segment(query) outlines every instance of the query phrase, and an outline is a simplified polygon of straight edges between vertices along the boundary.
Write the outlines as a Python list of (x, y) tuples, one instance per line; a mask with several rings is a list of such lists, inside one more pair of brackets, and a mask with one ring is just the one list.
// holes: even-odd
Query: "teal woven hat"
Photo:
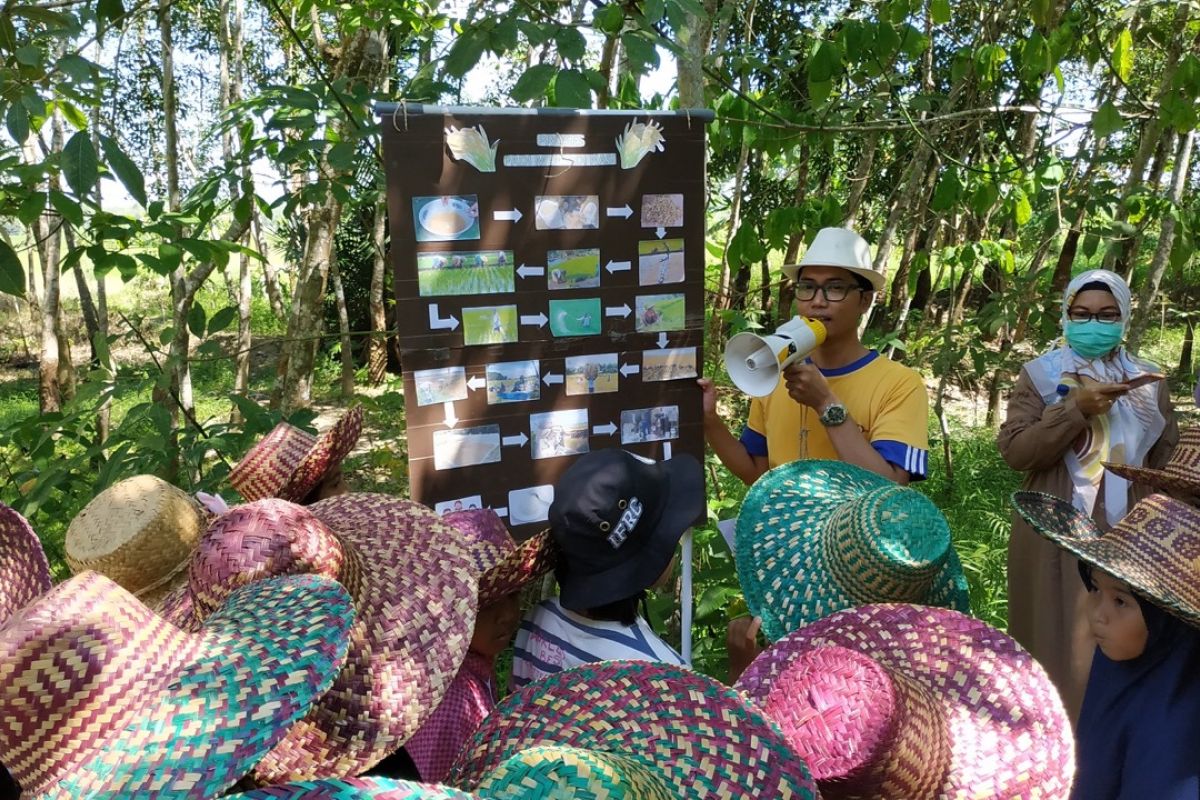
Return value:
[(476, 797), (449, 787), (376, 777), (342, 779), (321, 779), (296, 782), (272, 786), (227, 796), (244, 800), (472, 800)]
[[(509, 695), (488, 715), (460, 753), (446, 782), (490, 798), (577, 798), (655, 800), (666, 797), (705, 800), (754, 797), (815, 800), (820, 794), (801, 757), (786, 743), (780, 730), (741, 694), (708, 677), (685, 668), (649, 661), (614, 660), (581, 665), (530, 683)], [(538, 748), (558, 748), (557, 752), (528, 753)], [(514, 786), (526, 787), (527, 793), (516, 793)]]
[(761, 618), (764, 635), (773, 640), (842, 609), (875, 603), (897, 602), (944, 607), (970, 613), (967, 584), (944, 516), (926, 496), (867, 470), (841, 462), (803, 459), (768, 471), (751, 487), (742, 505), (736, 532), (736, 565), (749, 610)]

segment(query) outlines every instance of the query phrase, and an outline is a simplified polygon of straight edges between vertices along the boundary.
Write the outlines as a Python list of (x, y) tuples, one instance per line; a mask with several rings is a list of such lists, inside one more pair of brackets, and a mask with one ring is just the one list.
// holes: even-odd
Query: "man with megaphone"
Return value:
[(748, 419), (739, 438), (734, 436), (717, 413), (715, 387), (710, 379), (699, 379), (702, 388), (706, 439), (723, 463), (748, 485), (770, 468), (802, 458), (838, 460), (860, 466), (902, 484), (926, 478), (928, 442), (927, 426), (928, 400), (921, 374), (864, 347), (858, 336), (859, 322), (886, 281), (883, 274), (873, 269), (869, 243), (855, 232), (842, 228), (820, 229), (799, 264), (783, 265), (783, 272), (794, 284), (796, 317), (771, 335), (738, 334), (726, 349), (726, 366), (737, 386), (753, 396)]

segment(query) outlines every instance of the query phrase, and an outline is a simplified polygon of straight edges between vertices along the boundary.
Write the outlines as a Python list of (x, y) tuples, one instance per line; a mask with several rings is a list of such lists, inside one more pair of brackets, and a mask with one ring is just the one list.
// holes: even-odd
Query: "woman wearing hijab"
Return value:
[[(1024, 365), (1011, 396), (997, 442), (1001, 455), (1012, 468), (1025, 473), (1023, 488), (1061, 497), (1092, 518), (1102, 532), (1118, 522), (1146, 490), (1104, 470), (1103, 461), (1161, 468), (1179, 439), (1168, 387), (1154, 364), (1131, 356), (1122, 345), (1130, 311), (1130, 289), (1121, 277), (1107, 270), (1090, 270), (1070, 281), (1064, 296), (1062, 314), (1064, 343)], [(1088, 594), (1079, 579), (1077, 559), (1036, 535), (1020, 517), (1015, 515), (1009, 545), (1008, 566), (1009, 632), (1042, 664), (1059, 689), (1072, 720), (1077, 720), (1094, 648), (1084, 612)]]

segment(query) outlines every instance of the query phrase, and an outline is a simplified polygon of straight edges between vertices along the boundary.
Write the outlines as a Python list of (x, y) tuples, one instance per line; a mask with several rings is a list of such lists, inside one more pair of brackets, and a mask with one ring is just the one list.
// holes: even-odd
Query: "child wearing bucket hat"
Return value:
[(498, 700), (495, 675), (496, 657), (509, 646), (520, 622), (519, 590), (552, 568), (553, 549), (548, 534), (544, 532), (517, 544), (497, 514), (491, 508), (447, 513), (441, 520), (462, 532), (481, 574), (478, 597), (478, 612), (468, 650), (461, 667), (438, 707), (404, 746), (422, 781), (439, 782), (444, 780), (456, 756)]
[(637, 608), (646, 591), (670, 575), (678, 542), (686, 530), (704, 514), (705, 502), (703, 470), (696, 459), (685, 453), (665, 462), (650, 462), (615, 447), (584, 454), (559, 478), (549, 513), (550, 533), (560, 552), (556, 572), (561, 594), (537, 605), (522, 623), (515, 642), (512, 681), (517, 687), (578, 664), (621, 658), (683, 663), (682, 657), (659, 638)]
[(717, 413), (715, 387), (710, 379), (701, 378), (706, 440), (723, 463), (749, 486), (767, 470), (795, 460), (811, 458), (846, 461), (901, 483), (924, 479), (927, 473), (927, 394), (921, 374), (864, 347), (858, 335), (859, 322), (885, 284), (885, 276), (874, 269), (869, 244), (855, 232), (842, 228), (820, 229), (799, 264), (783, 265), (785, 276), (794, 283), (797, 313), (823, 323), (827, 337), (806, 362), (790, 365), (776, 389), (767, 397), (751, 399), (749, 416), (740, 436), (735, 438)]
[(1200, 510), (1161, 494), (1144, 498), (1108, 532), (1065, 500), (1035, 492), (1016, 492), (1012, 502), (1035, 531), (1078, 558), (1080, 577), (1088, 593), (1086, 618), (1096, 645), (1078, 724), (1078, 773), (1073, 797), (1079, 800), (1117, 800), (1121, 798), (1154, 798), (1158, 800), (1194, 800), (1200, 796)]

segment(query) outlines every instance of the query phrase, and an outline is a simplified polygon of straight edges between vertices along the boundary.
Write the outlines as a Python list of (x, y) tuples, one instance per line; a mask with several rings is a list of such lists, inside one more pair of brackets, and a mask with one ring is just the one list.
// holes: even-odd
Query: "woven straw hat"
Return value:
[(538, 746), (516, 752), (479, 783), (478, 794), (491, 800), (576, 800), (581, 797), (596, 800), (673, 800), (680, 796), (668, 783), (665, 775), (652, 765), (635, 757), (600, 751), (566, 747)]
[(1111, 472), (1130, 481), (1146, 484), (1156, 489), (1190, 495), (1200, 495), (1200, 427), (1192, 427), (1181, 432), (1179, 441), (1173, 451), (1168, 462), (1160, 469), (1156, 469), (1104, 462), (1104, 467)]
[(1118, 524), (1106, 532), (1101, 532), (1092, 519), (1062, 499), (1037, 492), (1019, 491), (1013, 495), (1013, 505), (1034, 530), (1075, 555), (1081, 560), (1126, 583), (1140, 595), (1193, 625), (1200, 625), (1200, 510), (1166, 495), (1154, 494), (1138, 502)]
[(66, 533), (64, 546), (67, 562), (73, 574), (91, 570), (101, 573), (151, 605), (185, 579), (188, 559), (207, 524), (207, 517), (201, 506), (186, 492), (152, 475), (140, 475), (123, 480), (107, 488), (87, 504), (72, 520)]
[(883, 291), (887, 277), (874, 269), (869, 244), (862, 236), (847, 228), (830, 227), (819, 230), (798, 264), (784, 264), (781, 269), (788, 279), (795, 281), (800, 270), (806, 266), (827, 266), (841, 268), (867, 279), (876, 291)]
[(7, 505), (0, 504), (0, 627), (14, 613), (50, 589), (51, 583), (48, 561), (39, 539), (25, 518)]
[(246, 773), (329, 686), (342, 663), (354, 614), (347, 592), (334, 581), (313, 576), (295, 576), (260, 582), (235, 592), (195, 635), (170, 625), (109, 578), (88, 571), (61, 584), (11, 617), (0, 632), (0, 759), (23, 789), (25, 798), (136, 797), (177, 800), (218, 796)]
[(479, 573), (479, 606), (483, 607), (516, 591), (550, 571), (554, 566), (556, 552), (548, 531), (544, 531), (517, 544), (499, 516), (491, 508), (446, 513), (441, 519), (465, 535), (465, 542), (470, 549)]
[(317, 437), (285, 422), (278, 425), (252, 448), (228, 475), (230, 483), (248, 502), (271, 496), (300, 503), (317, 487), (330, 471), (344, 459), (354, 447), (362, 431), (363, 411), (361, 406), (349, 410), (329, 429)]
[(243, 800), (357, 800), (361, 798), (373, 798), (377, 800), (472, 800), (475, 796), (447, 787), (376, 777), (345, 779), (324, 779), (297, 782), (261, 788), (247, 792), (226, 796)]
[(272, 497), (233, 508), (210, 525), (192, 558), (188, 586), (192, 618), (178, 620), (183, 626), (195, 626), (236, 587), (274, 575), (310, 573), (338, 579), (348, 590), (357, 612), (346, 664), (328, 692), (254, 768), (253, 779), (260, 785), (360, 774), (402, 746), (437, 707), (467, 653), (477, 610), (477, 573), (472, 556), (456, 529), (444, 523), (432, 510), (413, 502), (375, 494), (345, 494), (305, 507)]
[(790, 744), (810, 766), (825, 798), (932, 800), (936, 798), (1068, 798), (1074, 770), (1073, 735), (1059, 695), (1042, 668), (1013, 639), (979, 621), (951, 610), (903, 604), (884, 604), (843, 610), (786, 636), (761, 653), (736, 684), (779, 725)]
[(608, 661), (574, 667), (527, 685), (507, 697), (486, 718), (460, 754), (447, 782), (473, 791), (514, 756), (535, 746), (567, 747), (626, 759), (623, 764), (640, 767), (637, 776), (654, 775), (656, 783), (672, 788), (672, 796), (692, 798), (772, 797), (817, 798), (816, 786), (803, 763), (788, 746), (776, 728), (736, 692), (710, 678), (681, 667), (646, 661)]
[(910, 602), (970, 611), (966, 581), (944, 516), (926, 496), (862, 468), (836, 461), (802, 460), (780, 466), (761, 476), (745, 496), (737, 526), (736, 566), (748, 606), (762, 621), (763, 634), (773, 640), (841, 609), (878, 602)]

